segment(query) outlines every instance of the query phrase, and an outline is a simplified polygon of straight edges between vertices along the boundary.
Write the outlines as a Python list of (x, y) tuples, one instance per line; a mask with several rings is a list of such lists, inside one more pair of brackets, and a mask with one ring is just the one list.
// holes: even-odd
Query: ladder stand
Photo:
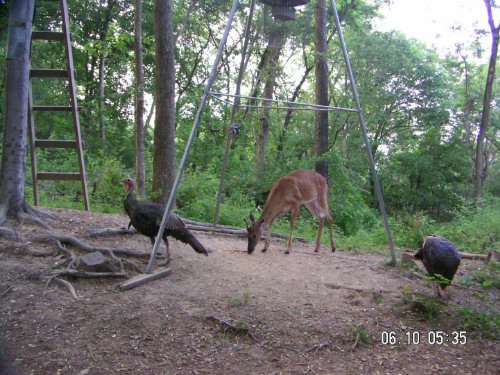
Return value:
[[(34, 204), (36, 207), (39, 203), (39, 180), (66, 180), (81, 181), (85, 210), (90, 211), (83, 152), (83, 147), (78, 112), (75, 76), (70, 34), (67, 0), (59, 0), (62, 31), (45, 30), (32, 32), (32, 40), (53, 41), (60, 41), (64, 45), (67, 65), (65, 69), (48, 69), (31, 67), (30, 74), (28, 113), (28, 131), (30, 138), (30, 145), (32, 169)], [(37, 139), (35, 122), (35, 112), (47, 112), (51, 113), (62, 112), (71, 112), (75, 138), (74, 140)], [(76, 149), (79, 167), (79, 172), (41, 172), (37, 170), (36, 148)], [(38, 105), (34, 103), (33, 92), (34, 78), (45, 78), (64, 79), (68, 80), (69, 98), (69, 105)]]

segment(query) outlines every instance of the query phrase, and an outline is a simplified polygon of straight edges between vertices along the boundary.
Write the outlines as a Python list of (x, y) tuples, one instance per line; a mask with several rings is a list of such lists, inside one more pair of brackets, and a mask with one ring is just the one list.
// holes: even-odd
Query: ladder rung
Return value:
[(64, 33), (60, 32), (44, 31), (33, 31), (32, 34), (32, 39), (43, 40), (47, 40), (60, 41), (64, 40)]
[(47, 172), (40, 172), (38, 173), (37, 174), (37, 179), (40, 180), (81, 180), (81, 174), (79, 173), (69, 173)]
[(35, 147), (46, 148), (76, 148), (77, 144), (78, 143), (74, 140), (36, 140), (35, 143)]
[(71, 111), (74, 109), (70, 106), (64, 106), (46, 105), (33, 105), (32, 109), (35, 111), (55, 111), (60, 112), (67, 111)]
[(62, 69), (31, 69), (31, 77), (43, 77), (62, 78), (68, 78), (68, 70)]

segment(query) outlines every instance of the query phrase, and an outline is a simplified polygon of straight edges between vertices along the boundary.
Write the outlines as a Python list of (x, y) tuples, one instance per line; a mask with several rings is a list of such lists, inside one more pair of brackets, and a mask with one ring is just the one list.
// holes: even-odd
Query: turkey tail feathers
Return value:
[(208, 253), (204, 246), (191, 234), (187, 237), (187, 242), (197, 253), (204, 254), (208, 256)]

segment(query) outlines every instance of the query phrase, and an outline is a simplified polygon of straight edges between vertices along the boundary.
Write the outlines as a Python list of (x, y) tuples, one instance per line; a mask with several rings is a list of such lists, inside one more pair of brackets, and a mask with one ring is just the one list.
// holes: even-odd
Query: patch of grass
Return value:
[(412, 312), (416, 315), (418, 319), (425, 321), (435, 321), (440, 315), (443, 307), (444, 301), (437, 297), (425, 295), (418, 295), (414, 296), (412, 289), (410, 285), (404, 285), (402, 289), (402, 297), (400, 303), (396, 304), (396, 308)]
[(238, 309), (242, 308), (244, 306), (250, 301), (253, 296), (251, 293), (247, 292), (245, 292), (242, 298), (237, 297), (233, 299), (230, 300), (230, 305)]
[(475, 309), (467, 307), (457, 307), (458, 317), (463, 328), (468, 331), (473, 331), (490, 338), (497, 340), (500, 338), (500, 315), (497, 311), (481, 312)]
[(371, 345), (373, 341), (367, 329), (362, 325), (358, 326), (353, 326), (349, 328), (349, 336), (353, 341), (354, 339), (354, 343), (352, 347), (353, 349), (359, 346), (367, 345)]
[(440, 316), (442, 309), (443, 301), (437, 297), (424, 295), (419, 295), (412, 301), (411, 306), (411, 310), (418, 315), (417, 316), (423, 320), (428, 321), (434, 321)]
[(500, 263), (493, 260), (491, 260), (488, 265), (487, 263), (483, 268), (476, 271), (472, 272), (472, 278), (477, 282), (481, 284), (483, 288), (487, 289), (488, 288), (495, 288), (500, 289)]

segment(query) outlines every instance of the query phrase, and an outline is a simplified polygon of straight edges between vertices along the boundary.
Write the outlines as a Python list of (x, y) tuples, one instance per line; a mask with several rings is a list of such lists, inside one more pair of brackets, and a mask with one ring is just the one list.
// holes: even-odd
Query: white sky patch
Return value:
[[(469, 44), (475, 37), (474, 29), (486, 29), (488, 34), (480, 38), (481, 44), (487, 51), (485, 59), (489, 58), (489, 51), (491, 43), (491, 37), (488, 24), (486, 7), (483, 0), (392, 0), (391, 4), (382, 8), (383, 19), (377, 22), (377, 29), (384, 31), (399, 30), (407, 36), (420, 40), (430, 47), (436, 48), (439, 52), (444, 53), (454, 50), (457, 43)], [(500, 14), (500, 9), (493, 9), (494, 21), (498, 25)], [(458, 26), (460, 30), (452, 30)]]

